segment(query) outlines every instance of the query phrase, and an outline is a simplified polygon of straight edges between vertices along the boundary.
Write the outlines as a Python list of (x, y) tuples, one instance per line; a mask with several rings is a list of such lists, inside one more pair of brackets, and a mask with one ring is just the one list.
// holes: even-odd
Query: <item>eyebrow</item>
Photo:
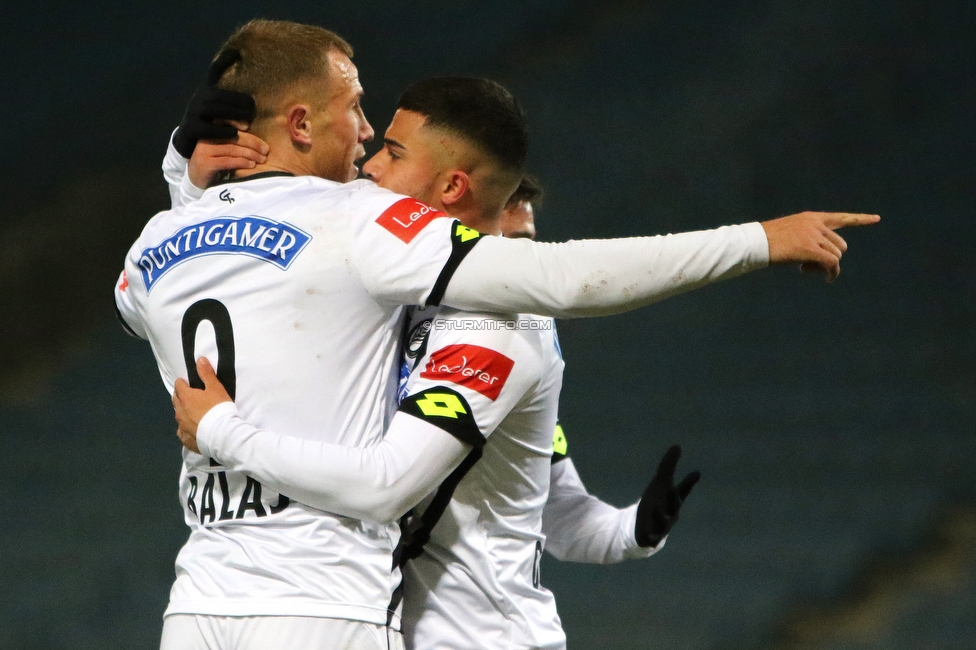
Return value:
[(397, 147), (401, 149), (405, 149), (405, 146), (401, 143), (391, 138), (384, 137), (383, 141), (385, 145), (395, 147)]

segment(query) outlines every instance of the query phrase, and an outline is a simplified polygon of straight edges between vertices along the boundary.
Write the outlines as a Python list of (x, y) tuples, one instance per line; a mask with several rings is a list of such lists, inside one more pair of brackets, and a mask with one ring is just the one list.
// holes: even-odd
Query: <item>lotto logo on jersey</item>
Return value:
[(376, 222), (405, 243), (410, 243), (422, 229), (426, 227), (435, 218), (448, 216), (446, 214), (414, 199), (405, 198), (396, 202), (380, 215)]
[(422, 378), (438, 381), (448, 381), (479, 392), (493, 401), (497, 399), (514, 366), (514, 360), (493, 350), (478, 346), (457, 344), (444, 347), (434, 352), (421, 375)]
[(169, 270), (182, 262), (197, 256), (216, 254), (242, 254), (269, 262), (283, 269), (287, 269), (311, 239), (310, 235), (287, 223), (277, 222), (259, 216), (249, 216), (241, 218), (222, 217), (182, 229), (157, 246), (143, 250), (138, 262), (147, 291)]

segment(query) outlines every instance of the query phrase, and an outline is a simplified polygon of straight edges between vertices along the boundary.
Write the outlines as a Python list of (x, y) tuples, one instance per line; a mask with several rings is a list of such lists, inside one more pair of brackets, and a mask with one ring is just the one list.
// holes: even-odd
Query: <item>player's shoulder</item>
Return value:
[(186, 205), (175, 208), (158, 212), (147, 221), (133, 245), (132, 250), (140, 249), (149, 244), (145, 242), (154, 242), (159, 239), (166, 236), (176, 228), (191, 222), (192, 217)]
[(365, 218), (360, 222), (364, 226), (374, 226), (363, 230), (369, 240), (379, 237), (384, 241), (392, 235), (401, 242), (407, 244), (411, 243), (419, 233), (427, 228), (430, 224), (443, 222), (445, 228), (449, 228), (450, 220), (437, 218), (449, 216), (443, 212), (419, 200), (384, 189), (367, 180), (358, 180), (347, 184), (350, 205)]
[(385, 208), (405, 199), (415, 200), (381, 187), (371, 180), (365, 179), (357, 179), (343, 185), (343, 191), (348, 197), (350, 201), (357, 205)]

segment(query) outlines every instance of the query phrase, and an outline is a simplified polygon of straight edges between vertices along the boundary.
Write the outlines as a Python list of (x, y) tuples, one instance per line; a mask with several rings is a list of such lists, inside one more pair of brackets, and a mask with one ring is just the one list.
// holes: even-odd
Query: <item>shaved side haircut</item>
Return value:
[(498, 170), (487, 183), (482, 199), (487, 212), (500, 212), (521, 179), (528, 148), (528, 137), (523, 110), (515, 97), (499, 83), (483, 78), (457, 76), (429, 78), (412, 84), (400, 97), (396, 108), (426, 116), (425, 128), (440, 129), (467, 142), (493, 162)]
[(508, 170), (521, 172), (527, 154), (528, 139), (523, 110), (514, 96), (503, 86), (489, 79), (469, 77), (439, 77), (419, 81), (410, 86), (400, 97), (397, 108), (427, 116), (427, 126), (440, 128), (457, 134), (489, 154)]

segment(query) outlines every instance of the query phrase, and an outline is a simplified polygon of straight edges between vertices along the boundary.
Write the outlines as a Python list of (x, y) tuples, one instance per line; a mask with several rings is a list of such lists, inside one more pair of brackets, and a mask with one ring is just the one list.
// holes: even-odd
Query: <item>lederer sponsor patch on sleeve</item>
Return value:
[(376, 220), (378, 224), (405, 243), (410, 243), (430, 222), (439, 217), (446, 217), (446, 214), (414, 199), (405, 198), (398, 201), (385, 210)]
[(501, 353), (479, 346), (456, 344), (439, 349), (432, 354), (420, 377), (436, 381), (447, 381), (476, 391), (493, 401), (497, 399), (514, 366), (514, 361)]
[(242, 254), (266, 261), (282, 269), (287, 269), (312, 238), (309, 234), (287, 223), (275, 221), (257, 216), (239, 217), (222, 217), (184, 228), (154, 247), (144, 249), (138, 262), (147, 292), (169, 270), (182, 262), (197, 256), (217, 254)]

